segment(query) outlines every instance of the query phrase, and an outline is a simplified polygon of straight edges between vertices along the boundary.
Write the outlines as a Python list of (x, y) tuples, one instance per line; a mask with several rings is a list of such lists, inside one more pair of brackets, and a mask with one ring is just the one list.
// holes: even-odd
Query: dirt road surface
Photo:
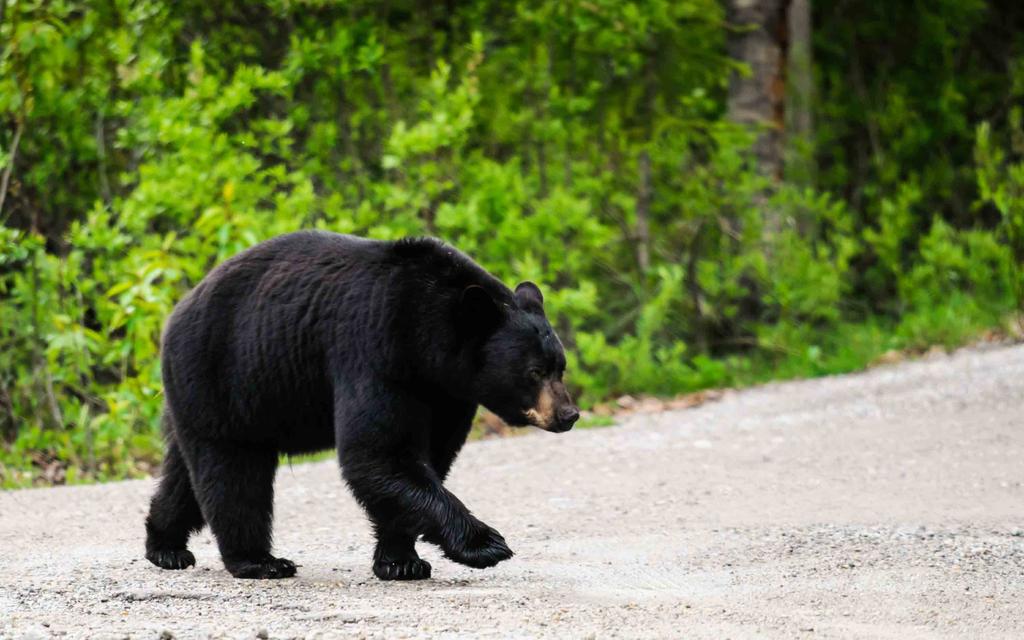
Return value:
[(142, 559), (143, 520), (153, 481), (0, 493), (0, 638), (97, 637), (111, 638), (290, 637), (815, 638), (1024, 638), (1024, 346), (957, 353), (876, 369), (864, 374), (773, 385), (736, 393), (697, 409), (633, 416), (614, 427), (484, 441), (466, 446), (449, 484), (480, 517), (504, 533), (517, 557), (482, 572), (454, 565), (423, 542), (418, 546), (434, 567), (434, 579), (417, 583), (378, 582), (370, 573), (370, 529), (331, 462), (283, 467), (278, 476), (276, 551), (301, 565), (296, 580), (235, 581), (224, 572), (208, 532), (193, 540), (198, 568), (177, 572), (161, 571)]

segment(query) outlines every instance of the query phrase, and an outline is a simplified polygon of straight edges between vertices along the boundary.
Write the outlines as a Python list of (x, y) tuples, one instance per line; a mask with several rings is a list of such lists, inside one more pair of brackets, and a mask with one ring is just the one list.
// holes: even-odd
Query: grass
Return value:
[(1018, 342), (1022, 337), (1022, 317), (1018, 312), (1003, 306), (985, 306), (966, 296), (954, 295), (943, 303), (924, 310), (907, 313), (898, 321), (874, 317), (858, 323), (840, 323), (827, 333), (823, 334), (797, 328), (762, 337), (762, 343), (768, 346), (761, 355), (728, 363), (734, 386), (744, 387), (769, 381), (816, 377), (858, 371), (882, 362), (903, 359), (939, 347), (947, 351), (983, 340), (995, 338)]

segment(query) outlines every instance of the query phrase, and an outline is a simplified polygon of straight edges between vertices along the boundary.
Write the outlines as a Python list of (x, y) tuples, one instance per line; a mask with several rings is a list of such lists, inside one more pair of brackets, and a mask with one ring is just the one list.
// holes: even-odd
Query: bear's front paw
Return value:
[(487, 525), (482, 525), (482, 527), (467, 538), (463, 544), (449, 545), (441, 545), (445, 556), (454, 561), (475, 568), (486, 568), (491, 567), (502, 561), (510, 558), (514, 555), (501, 534)]
[(417, 558), (396, 561), (376, 560), (373, 565), (373, 572), (380, 580), (416, 580), (429, 579), (431, 575), (431, 566), (427, 561)]

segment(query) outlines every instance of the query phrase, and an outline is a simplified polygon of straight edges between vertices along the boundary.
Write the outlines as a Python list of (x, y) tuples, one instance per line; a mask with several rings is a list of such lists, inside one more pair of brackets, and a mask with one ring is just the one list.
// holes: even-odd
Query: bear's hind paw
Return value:
[(179, 549), (175, 550), (151, 550), (146, 553), (146, 558), (153, 564), (163, 569), (172, 570), (181, 570), (195, 565), (196, 561), (194, 555), (186, 549)]
[(258, 561), (245, 560), (229, 563), (225, 563), (228, 570), (235, 578), (246, 579), (276, 579), (289, 578), (296, 575), (296, 566), (292, 561), (282, 558), (269, 557)]

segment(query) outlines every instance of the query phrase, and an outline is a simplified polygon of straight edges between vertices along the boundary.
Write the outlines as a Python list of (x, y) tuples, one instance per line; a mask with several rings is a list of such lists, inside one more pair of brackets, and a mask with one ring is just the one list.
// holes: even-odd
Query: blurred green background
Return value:
[(530, 278), (544, 287), (550, 315), (569, 350), (571, 382), (585, 407), (625, 393), (667, 395), (705, 388), (854, 370), (888, 353), (954, 346), (988, 335), (1014, 334), (1024, 286), (1019, 266), (1024, 250), (1024, 4), (1016, 0), (907, 2), (778, 0), (286, 1), (257, 2), (0, 1), (0, 486), (92, 480), (148, 474), (161, 453), (158, 341), (162, 323), (175, 302), (217, 262), (270, 236), (309, 226), (382, 238), (430, 233), (456, 244), (510, 284)]

